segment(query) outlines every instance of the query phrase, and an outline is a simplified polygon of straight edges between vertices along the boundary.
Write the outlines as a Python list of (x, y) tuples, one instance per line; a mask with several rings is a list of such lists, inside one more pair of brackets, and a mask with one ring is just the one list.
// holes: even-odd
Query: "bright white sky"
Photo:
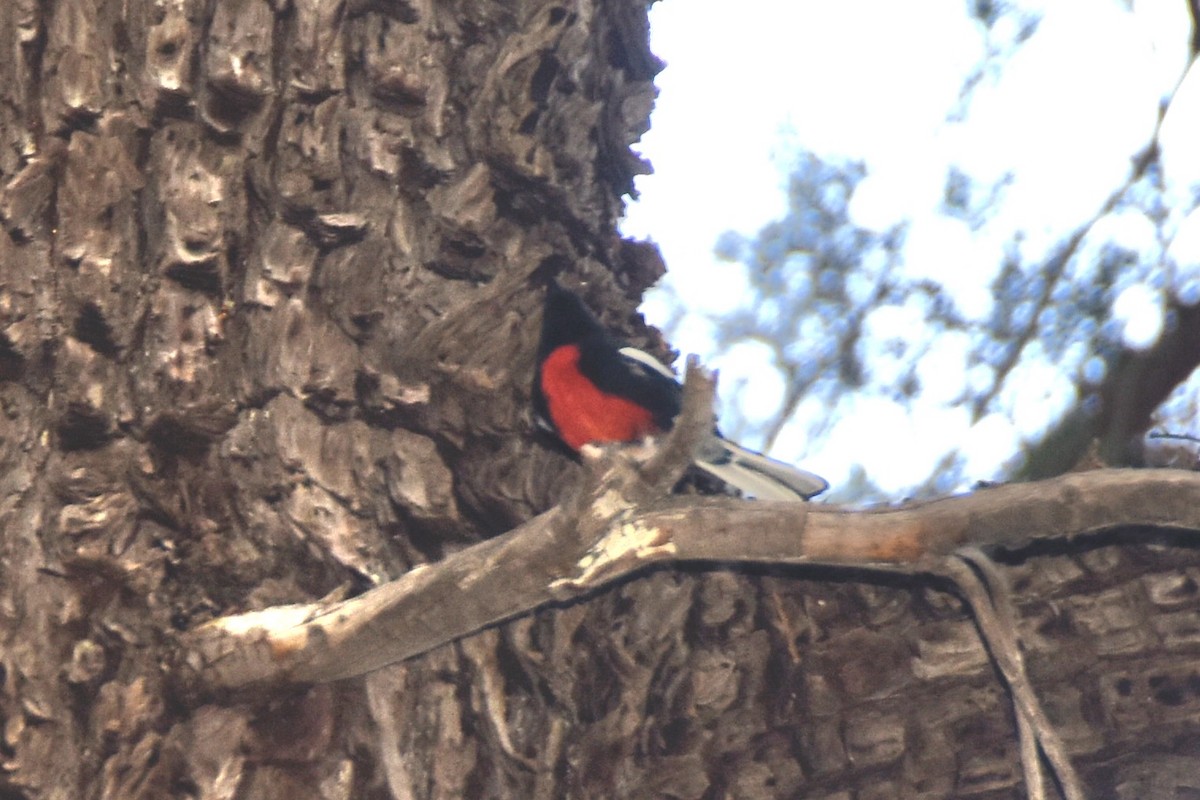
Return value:
[[(725, 0), (662, 0), (651, 10), (652, 49), (666, 61), (651, 129), (638, 147), (654, 164), (655, 175), (638, 179), (641, 200), (630, 205), (623, 232), (658, 242), (670, 270), (666, 280), (688, 311), (673, 340), (676, 347), (708, 357), (713, 346), (707, 314), (724, 312), (746, 297), (748, 285), (740, 266), (718, 263), (712, 251), (720, 232), (731, 229), (749, 235), (785, 212), (784, 185), (794, 148), (864, 161), (868, 171), (849, 209), (856, 224), (882, 231), (905, 219), (911, 223), (904, 255), (907, 269), (943, 284), (965, 316), (982, 319), (993, 306), (988, 286), (1015, 231), (1024, 231), (1023, 253), (1031, 262), (1096, 211), (1129, 174), (1131, 157), (1150, 141), (1161, 100), (1172, 95), (1188, 67), (1189, 20), (1184, 0), (1135, 1), (1061, 0), (1015, 4), (1040, 16), (1038, 31), (1009, 57), (991, 61), (960, 122), (948, 122), (965, 81), (997, 48), (1006, 53), (1017, 32), (1017, 16), (1009, 13), (990, 33), (968, 17), (966, 0), (927, 0), (918, 7), (889, 0), (744, 0), (733, 7)], [(997, 476), (1022, 439), (1037, 434), (1052, 415), (1075, 404), (1074, 378), (1047, 361), (1030, 364), (1006, 401), (1008, 413), (972, 423), (966, 410), (950, 405), (965, 383), (965, 342), (944, 336), (922, 366), (924, 393), (910, 406), (885, 397), (858, 397), (826, 440), (811, 448), (793, 431), (784, 431), (773, 454), (803, 463), (838, 484), (857, 461), (886, 492), (900, 494), (925, 479), (945, 452), (965, 448), (971, 480)], [(1185, 199), (1200, 181), (1200, 75), (1194, 67), (1173, 101), (1161, 132), (1164, 171), (1179, 231), (1169, 251), (1178, 265), (1166, 285), (1200, 300), (1200, 216)], [(951, 164), (982, 184), (1013, 174), (995, 215), (979, 231), (937, 213)], [(769, 415), (783, 387), (762, 349), (749, 345), (708, 363), (721, 369), (723, 387), (747, 378), (755, 388), (736, 399), (747, 413)], [(1151, 344), (1161, 326), (1161, 290), (1138, 285), (1122, 294), (1115, 310), (1130, 345)], [(1156, 232), (1140, 213), (1107, 217), (1112, 239), (1141, 252), (1154, 252)], [(870, 322), (913, 336), (912, 321), (897, 309)], [(652, 322), (666, 322), (672, 309), (664, 296), (652, 294), (643, 308)], [(828, 413), (810, 403), (798, 416)]]

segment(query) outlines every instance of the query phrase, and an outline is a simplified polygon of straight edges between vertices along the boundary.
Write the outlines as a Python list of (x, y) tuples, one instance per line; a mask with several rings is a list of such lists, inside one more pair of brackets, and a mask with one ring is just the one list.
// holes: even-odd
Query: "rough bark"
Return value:
[[(1019, 768), (1007, 700), (959, 602), (923, 581), (816, 572), (664, 569), (484, 631), (363, 679), (190, 707), (172, 692), (165, 667), (176, 657), (177, 635), (217, 616), (363, 590), (505, 531), (551, 507), (580, 476), (576, 465), (533, 436), (526, 412), (542, 277), (561, 273), (607, 313), (606, 323), (645, 342), (633, 304), (662, 268), (652, 248), (621, 241), (612, 233), (633, 174), (644, 168), (628, 149), (645, 125), (657, 63), (646, 48), (645, 4), (370, 0), (14, 0), (0, 4), (0, 692), (0, 796), (7, 798), (532, 798), (1007, 797), (1019, 794)], [(1188, 759), (1199, 743), (1200, 556), (1191, 548), (1111, 540), (1030, 551), (1011, 563), (1032, 679), (1096, 792), (1130, 798), (1196, 790)]]

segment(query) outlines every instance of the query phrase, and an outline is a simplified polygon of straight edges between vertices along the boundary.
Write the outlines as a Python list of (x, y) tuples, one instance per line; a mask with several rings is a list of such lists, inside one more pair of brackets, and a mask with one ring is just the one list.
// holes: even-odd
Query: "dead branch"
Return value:
[(870, 566), (927, 564), (967, 546), (1011, 547), (1042, 539), (1073, 538), (1127, 525), (1200, 532), (1200, 474), (1171, 470), (1104, 470), (1071, 474), (1051, 480), (983, 489), (971, 494), (894, 508), (866, 511), (830, 506), (665, 495), (710, 421), (713, 382), (692, 365), (686, 378), (690, 401), (675, 430), (647, 464), (639, 464), (618, 447), (588, 454), (585, 485), (564, 503), (508, 533), (413, 570), (395, 580), (351, 599), (271, 608), (216, 619), (183, 635), (179, 676), (190, 690), (205, 691), (329, 681), (360, 675), (413, 656), (548, 603), (568, 601), (654, 563), (692, 561)]

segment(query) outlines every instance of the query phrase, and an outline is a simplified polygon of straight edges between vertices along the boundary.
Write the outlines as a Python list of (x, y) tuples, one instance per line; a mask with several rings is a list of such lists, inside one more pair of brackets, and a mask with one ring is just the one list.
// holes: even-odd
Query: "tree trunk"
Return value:
[[(179, 697), (167, 671), (179, 633), (218, 615), (364, 589), (514, 526), (562, 498), (579, 468), (535, 437), (526, 412), (543, 279), (566, 273), (617, 330), (648, 340), (632, 308), (662, 268), (653, 248), (617, 239), (614, 228), (639, 163), (628, 148), (645, 127), (658, 63), (647, 50), (645, 4), (436, 3), (419, 0), (10, 0), (0, 6), (0, 214), (7, 234), (0, 239), (0, 798), (572, 798), (1013, 797), (1022, 790), (1007, 698), (961, 605), (939, 587), (828, 571), (657, 570), (568, 606), (550, 608), (360, 679), (239, 701)], [(1027, 553), (1012, 563), (1034, 682), (1097, 796), (1152, 797), (1200, 791), (1192, 756), (1200, 751), (1199, 553), (1116, 541)]]

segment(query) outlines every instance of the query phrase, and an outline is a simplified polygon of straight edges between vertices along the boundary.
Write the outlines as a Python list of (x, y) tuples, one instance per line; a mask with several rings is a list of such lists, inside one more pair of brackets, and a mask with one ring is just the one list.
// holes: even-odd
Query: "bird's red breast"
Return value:
[(636, 441), (659, 431), (651, 411), (625, 398), (601, 390), (579, 370), (580, 350), (577, 345), (569, 344), (554, 349), (543, 361), (541, 367), (541, 388), (551, 420), (563, 442), (576, 451), (587, 443), (622, 442)]

